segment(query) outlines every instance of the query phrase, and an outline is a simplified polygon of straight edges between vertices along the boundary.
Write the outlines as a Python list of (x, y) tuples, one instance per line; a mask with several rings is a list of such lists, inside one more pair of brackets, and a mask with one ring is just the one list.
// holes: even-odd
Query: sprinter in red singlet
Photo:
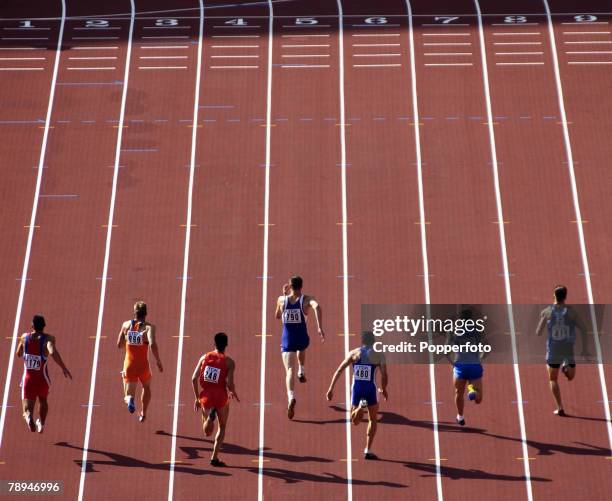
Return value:
[(193, 373), (192, 382), (195, 396), (194, 411), (201, 409), (201, 414), (204, 433), (208, 438), (213, 433), (215, 416), (218, 416), (219, 420), (218, 430), (216, 435), (210, 465), (217, 467), (227, 466), (218, 458), (219, 450), (224, 440), (229, 412), (229, 399), (234, 399), (239, 402), (234, 385), (234, 378), (235, 362), (224, 353), (228, 343), (228, 338), (226, 334), (221, 332), (214, 335), (215, 350), (205, 354), (199, 360)]
[[(45, 323), (44, 316), (34, 315), (32, 323), (32, 331), (21, 336), (17, 350), (17, 357), (22, 357), (24, 361), (24, 372), (21, 384), (21, 389), (23, 405), (23, 416), (31, 432), (43, 433), (48, 410), (47, 398), (50, 386), (50, 380), (47, 365), (47, 360), (50, 355), (63, 371), (63, 375), (72, 379), (71, 373), (65, 365), (56, 347), (54, 336), (44, 333)], [(37, 398), (39, 402), (39, 418), (34, 422), (34, 409)]]

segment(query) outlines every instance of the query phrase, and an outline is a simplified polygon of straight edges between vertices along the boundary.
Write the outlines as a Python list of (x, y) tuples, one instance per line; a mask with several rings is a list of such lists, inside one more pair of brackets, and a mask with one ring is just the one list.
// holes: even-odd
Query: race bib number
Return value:
[(354, 379), (362, 381), (371, 381), (371, 366), (367, 365), (354, 365)]
[(301, 310), (299, 309), (285, 309), (283, 313), (284, 323), (301, 323), (302, 319)]
[(210, 366), (204, 366), (203, 378), (205, 382), (217, 384), (219, 381), (221, 370), (217, 368)]
[(569, 340), (570, 336), (570, 328), (565, 325), (557, 325), (552, 325), (551, 332), (551, 336), (552, 340), (557, 341), (564, 341)]
[(41, 356), (37, 355), (25, 354), (25, 359), (24, 357), (25, 365), (26, 369), (31, 370), (40, 370), (41, 366)]
[(143, 345), (144, 343), (144, 333), (139, 331), (128, 331), (127, 334), (127, 343), (130, 345)]

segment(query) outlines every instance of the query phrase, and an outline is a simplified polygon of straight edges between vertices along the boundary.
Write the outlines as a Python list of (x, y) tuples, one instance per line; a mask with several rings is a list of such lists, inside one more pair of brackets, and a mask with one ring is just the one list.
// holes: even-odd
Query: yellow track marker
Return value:
[[(266, 223), (258, 223), (258, 226), (266, 226)], [(275, 226), (275, 223), (268, 223), (267, 226)]]
[(352, 459), (342, 458), (338, 461), (345, 462), (356, 462), (359, 460), (357, 459)]
[(520, 460), (522, 461), (526, 459), (529, 460), (534, 460), (537, 458), (529, 457), (526, 458), (522, 457), (517, 457), (516, 460)]
[[(185, 228), (188, 226), (184, 224), (181, 224), (180, 227)], [(197, 225), (195, 224), (191, 224), (190, 227), (197, 227)]]
[(256, 337), (272, 337), (272, 335), (268, 334), (255, 334)]
[[(108, 228), (108, 225), (107, 224), (103, 224), (102, 226), (101, 224), (101, 227), (106, 228)], [(112, 228), (114, 228), (118, 227), (118, 225), (111, 225)]]
[(24, 228), (29, 228), (31, 227), (36, 228), (40, 228), (40, 226), (38, 225), (30, 226), (32, 225), (24, 225)]
[[(431, 461), (436, 461), (436, 458), (429, 458), (426, 460)], [(440, 458), (439, 461), (448, 461), (448, 459), (446, 458)]]
[[(251, 462), (258, 463), (259, 461), (259, 459), (251, 459)], [(269, 462), (272, 460), (268, 459), (262, 459), (262, 462)]]
[[(94, 335), (89, 336), (90, 339), (96, 339), (96, 336)], [(101, 339), (105, 339), (108, 337), (106, 336), (101, 335), (100, 337)]]
[[(424, 224), (428, 225), (432, 223), (429, 221), (424, 221), (423, 224)], [(420, 221), (417, 221), (413, 223), (416, 225), (420, 225), (421, 223)]]
[[(346, 334), (346, 335), (350, 336), (354, 336), (357, 334), (353, 333), (350, 333)], [(338, 336), (345, 336), (345, 334), (346, 333), (338, 333)]]
[(572, 223), (576, 223), (581, 222), (579, 223), (585, 224), (589, 222), (588, 220), (582, 220), (580, 221), (574, 220), (569, 221)]
[(338, 222), (335, 224), (340, 225), (344, 225), (344, 224), (348, 225), (352, 225), (354, 223), (350, 222), (345, 223), (341, 222)]
[[(499, 224), (500, 221), (499, 220), (495, 220), (491, 222), (494, 224)], [(505, 224), (509, 224), (511, 222), (509, 221), (505, 221), (505, 220), (501, 223)]]

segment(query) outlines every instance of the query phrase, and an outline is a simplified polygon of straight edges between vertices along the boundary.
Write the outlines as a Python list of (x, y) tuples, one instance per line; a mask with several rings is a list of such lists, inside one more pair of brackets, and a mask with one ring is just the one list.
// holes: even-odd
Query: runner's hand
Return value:
[(382, 394), (386, 402), (387, 399), (388, 401), (388, 394), (386, 389), (378, 388), (378, 392)]
[(196, 398), (194, 404), (194, 411), (196, 412), (201, 408), (201, 404), (198, 398)]
[(240, 400), (236, 392), (228, 391), (228, 395), (230, 399), (234, 399), (238, 402), (240, 402)]
[(72, 376), (70, 372), (67, 368), (64, 368), (62, 369), (64, 377), (67, 377), (71, 379), (72, 381)]
[(163, 373), (163, 367), (161, 361), (157, 361), (157, 366), (160, 373)]
[(333, 390), (329, 389), (326, 394), (326, 397), (327, 401), (331, 401), (333, 397)]
[(320, 337), (322, 343), (326, 342), (325, 341), (325, 334), (322, 328), (319, 328), (318, 331), (318, 333)]

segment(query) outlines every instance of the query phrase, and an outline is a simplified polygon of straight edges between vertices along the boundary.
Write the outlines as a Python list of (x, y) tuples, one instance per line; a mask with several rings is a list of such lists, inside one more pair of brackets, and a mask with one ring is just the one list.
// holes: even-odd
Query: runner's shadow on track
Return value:
[[(271, 451), (270, 448), (264, 447), (265, 457), (267, 458), (296, 463), (310, 462), (323, 463), (332, 463), (334, 460), (313, 456), (300, 456)], [(198, 437), (191, 437), (177, 434), (177, 438), (196, 441), (207, 445), (204, 446), (179, 446), (179, 449), (184, 452), (189, 460), (201, 459), (200, 451), (212, 452), (213, 440), (206, 439)], [(258, 457), (259, 453), (259, 449), (252, 449), (229, 443), (224, 443), (221, 448), (221, 453)], [(171, 437), (171, 434), (159, 429), (155, 434)]]
[[(446, 466), (442, 465), (440, 471), (441, 476), (453, 480), (463, 480), (467, 479), (501, 481), (516, 481), (525, 482), (525, 477), (521, 475), (513, 475), (489, 473), (483, 470), (475, 469), (465, 469)], [(437, 477), (436, 464), (412, 462), (390, 461), (387, 462), (402, 463), (406, 467), (415, 470), (420, 471), (424, 473), (423, 477)], [(541, 477), (531, 476), (530, 479), (537, 482), (551, 482), (551, 479)]]
[[(530, 447), (537, 449), (537, 455), (544, 456), (549, 456), (558, 453), (579, 456), (609, 456), (610, 450), (608, 446), (599, 446), (588, 444), (581, 442), (573, 442), (574, 444), (578, 444), (584, 447), (541, 442), (531, 439), (527, 439), (526, 443)], [(521, 438), (517, 437), (510, 437), (487, 433), (485, 435), (492, 438), (521, 442)]]
[[(170, 463), (153, 463), (127, 456), (117, 453), (95, 449), (88, 449), (88, 453), (98, 454), (109, 457), (109, 460), (96, 460), (88, 459), (86, 467), (86, 473), (92, 473), (99, 472), (93, 467), (97, 465), (131, 468), (142, 468), (154, 470), (170, 471)], [(190, 465), (175, 464), (174, 471), (200, 476), (207, 475), (222, 477), (232, 476), (230, 474), (215, 470), (205, 470), (188, 466)], [(54, 445), (76, 450), (82, 452), (83, 448), (69, 444), (68, 442), (59, 442)], [(74, 459), (75, 464), (82, 468), (82, 459)]]
[[(342, 476), (327, 472), (321, 474), (317, 474), (298, 471), (294, 471), (282, 468), (274, 468), (264, 467), (261, 475), (276, 479), (282, 480), (286, 483), (291, 484), (302, 482), (325, 483), (347, 485), (347, 478)], [(410, 486), (394, 482), (380, 481), (365, 481), (353, 477), (351, 480), (351, 485), (364, 486), (377, 486), (393, 488), (406, 488)], [(256, 475), (259, 475), (259, 469), (254, 467), (242, 468)]]

